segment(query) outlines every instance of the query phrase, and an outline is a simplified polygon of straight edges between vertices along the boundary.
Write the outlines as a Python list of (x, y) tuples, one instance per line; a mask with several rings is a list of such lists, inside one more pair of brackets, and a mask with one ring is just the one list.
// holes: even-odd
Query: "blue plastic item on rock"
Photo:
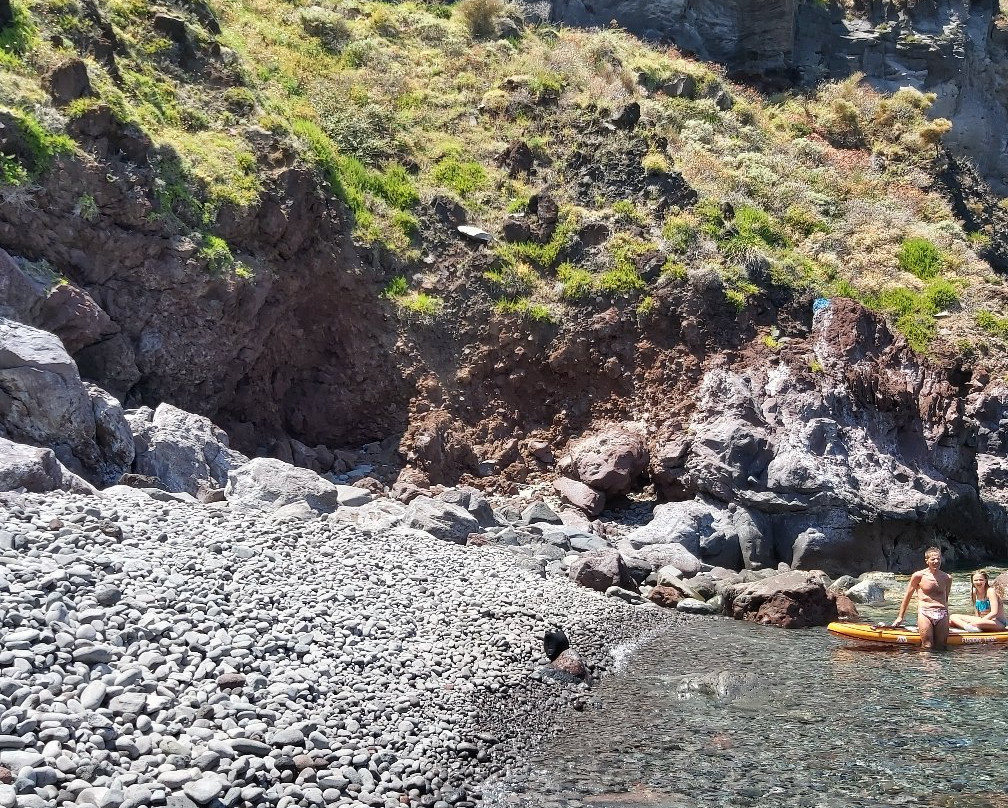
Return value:
[(829, 299), (825, 298), (817, 298), (814, 302), (812, 307), (813, 315), (827, 308), (830, 304)]

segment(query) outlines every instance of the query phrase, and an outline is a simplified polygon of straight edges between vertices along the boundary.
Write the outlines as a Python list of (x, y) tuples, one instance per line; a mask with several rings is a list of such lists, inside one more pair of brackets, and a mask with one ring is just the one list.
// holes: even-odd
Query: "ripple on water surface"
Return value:
[(527, 780), (512, 782), (500, 802), (526, 806), (690, 806), (929, 806), (953, 808), (1008, 808), (1008, 767), (1003, 746), (1008, 735), (1008, 703), (1004, 698), (1008, 649), (973, 647), (937, 654), (895, 647), (871, 647), (832, 637), (823, 629), (789, 631), (724, 620), (691, 623), (640, 647), (628, 669), (597, 686), (589, 709), (572, 717), (562, 733), (533, 758)]

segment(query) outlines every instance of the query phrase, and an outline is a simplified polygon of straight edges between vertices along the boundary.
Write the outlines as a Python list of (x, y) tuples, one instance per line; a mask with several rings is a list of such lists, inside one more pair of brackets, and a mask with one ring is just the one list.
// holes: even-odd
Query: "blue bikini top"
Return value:
[(983, 600), (975, 600), (975, 606), (977, 611), (980, 612), (990, 611), (991, 609), (990, 602), (988, 598)]

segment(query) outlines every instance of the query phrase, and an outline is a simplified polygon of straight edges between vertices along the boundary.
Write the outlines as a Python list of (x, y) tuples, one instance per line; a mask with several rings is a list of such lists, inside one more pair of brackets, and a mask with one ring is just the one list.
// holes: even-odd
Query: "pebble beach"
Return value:
[(119, 489), (114, 496), (7, 494), (0, 496), (0, 602), (3, 606), (0, 673), (0, 806), (118, 808), (212, 806), (472, 806), (482, 802), (484, 785), (520, 769), (524, 756), (589, 698), (589, 684), (550, 677), (542, 644), (544, 630), (561, 626), (595, 679), (614, 667), (613, 649), (673, 627), (676, 612), (637, 608), (578, 586), (563, 575), (545, 577), (505, 547), (461, 547), (406, 528), (376, 533), (326, 518), (282, 520), (221, 505), (196, 505)]

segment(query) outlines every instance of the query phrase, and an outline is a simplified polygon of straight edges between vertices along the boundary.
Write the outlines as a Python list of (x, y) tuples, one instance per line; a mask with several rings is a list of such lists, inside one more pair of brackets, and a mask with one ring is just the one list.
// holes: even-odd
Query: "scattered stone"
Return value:
[(483, 243), (490, 243), (493, 239), (493, 235), (479, 227), (468, 225), (459, 225), (456, 230), (471, 240)]

